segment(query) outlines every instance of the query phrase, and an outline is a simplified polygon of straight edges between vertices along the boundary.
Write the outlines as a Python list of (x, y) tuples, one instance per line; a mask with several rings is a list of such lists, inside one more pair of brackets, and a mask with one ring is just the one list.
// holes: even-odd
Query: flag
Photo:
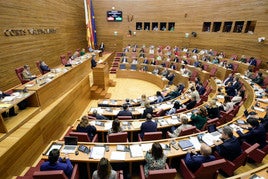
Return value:
[(85, 18), (86, 22), (87, 34), (88, 47), (92, 47), (94, 49), (96, 46), (97, 48), (97, 43), (96, 28), (94, 12), (92, 0), (84, 0), (85, 12)]

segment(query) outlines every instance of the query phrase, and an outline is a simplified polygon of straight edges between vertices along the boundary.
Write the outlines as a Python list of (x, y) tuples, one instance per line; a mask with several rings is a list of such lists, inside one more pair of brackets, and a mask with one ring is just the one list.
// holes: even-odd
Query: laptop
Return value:
[(212, 124), (207, 127), (208, 128), (208, 132), (214, 137), (212, 138), (216, 137), (214, 138), (220, 138), (221, 137), (221, 133), (217, 130), (216, 125), (217, 124)]
[(78, 139), (77, 137), (73, 136), (65, 136), (64, 138), (65, 144), (62, 150), (60, 151), (63, 153), (75, 153), (77, 147)]

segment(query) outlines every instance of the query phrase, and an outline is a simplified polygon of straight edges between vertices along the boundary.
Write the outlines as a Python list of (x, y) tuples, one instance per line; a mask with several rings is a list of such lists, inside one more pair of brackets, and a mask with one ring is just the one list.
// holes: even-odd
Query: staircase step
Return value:
[(103, 89), (102, 88), (98, 88), (95, 92), (96, 94), (100, 95)]
[(98, 88), (98, 86), (92, 86), (90, 90), (93, 92), (97, 90)]

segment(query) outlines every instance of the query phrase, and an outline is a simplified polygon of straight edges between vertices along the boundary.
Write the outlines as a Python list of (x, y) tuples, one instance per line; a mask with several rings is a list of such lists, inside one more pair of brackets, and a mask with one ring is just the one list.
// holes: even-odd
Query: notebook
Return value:
[(182, 150), (187, 150), (191, 148), (193, 148), (193, 144), (189, 141), (191, 140), (182, 140), (178, 142), (178, 144)]

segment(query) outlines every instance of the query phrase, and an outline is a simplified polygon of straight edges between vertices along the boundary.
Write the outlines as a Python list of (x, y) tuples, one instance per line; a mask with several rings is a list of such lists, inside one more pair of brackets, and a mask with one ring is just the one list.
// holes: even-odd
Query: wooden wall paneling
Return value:
[(21, 128), (17, 130), (5, 139), (0, 143), (0, 165), (2, 166), (0, 170), (1, 177), (6, 178), (10, 178), (13, 176), (19, 175), (24, 169), (25, 167), (30, 166), (38, 159), (40, 155), (51, 141), (54, 140), (59, 139), (63, 132), (68, 126), (72, 125), (75, 120), (80, 117), (81, 114), (88, 105), (90, 95), (89, 90), (89, 80), (86, 76), (85, 78), (77, 83), (77, 85), (62, 97), (58, 99), (52, 104), (26, 123)]
[[(18, 1), (12, 0), (7, 2), (2, 0), (0, 3), (0, 19), (1, 17), (0, 38), (1, 43), (0, 50), (0, 80), (1, 78), (0, 90), (6, 90), (20, 83), (14, 71), (15, 68), (25, 64), (29, 64), (33, 73), (36, 74), (40, 74), (35, 64), (35, 61), (42, 59), (52, 68), (58, 66), (60, 63), (59, 55), (66, 54), (68, 50), (73, 52), (78, 48), (87, 47), (86, 36), (85, 21), (83, 0), (73, 1), (66, 1), (62, 0), (56, 1), (27, 0)], [(3, 34), (6, 29), (29, 29), (32, 28), (56, 28), (56, 33), (52, 34), (30, 35), (8, 37)]]
[[(257, 37), (268, 37), (268, 24), (267, 13), (268, 1), (263, 0), (257, 1), (246, 0), (233, 1), (229, 0), (223, 1), (209, 1), (201, 0), (197, 1), (193, 0), (188, 1), (184, 0), (176, 1), (172, 0), (168, 0), (164, 3), (160, 0), (143, 0), (125, 1), (93, 0), (97, 27), (97, 34), (98, 38), (103, 38), (104, 43), (107, 44), (106, 49), (115, 50), (114, 46), (110, 46), (109, 37), (113, 36), (113, 31), (118, 31), (118, 35), (122, 35), (123, 47), (127, 45), (136, 43), (140, 45), (145, 44), (149, 46), (151, 44), (157, 45), (161, 43), (161, 45), (176, 45), (209, 49), (211, 48), (217, 51), (224, 51), (228, 55), (237, 54), (239, 57), (244, 54), (248, 56), (253, 56), (264, 60), (263, 68), (267, 68), (266, 62), (268, 61), (267, 54), (267, 40), (261, 44), (257, 42)], [(234, 27), (235, 21), (249, 21), (257, 21), (256, 27), (253, 34), (238, 33), (210, 32), (202, 32), (202, 28), (203, 22), (222, 22), (222, 27), (225, 21), (232, 21)], [(175, 22), (175, 28), (174, 32), (148, 31), (136, 31), (136, 36), (128, 37), (128, 30), (135, 31), (136, 22)], [(106, 22), (106, 11), (110, 9), (115, 6), (115, 10), (123, 10), (123, 22)], [(196, 38), (185, 38), (185, 32), (189, 33), (194, 32), (198, 33)], [(133, 15), (133, 22), (128, 22), (128, 16)]]

